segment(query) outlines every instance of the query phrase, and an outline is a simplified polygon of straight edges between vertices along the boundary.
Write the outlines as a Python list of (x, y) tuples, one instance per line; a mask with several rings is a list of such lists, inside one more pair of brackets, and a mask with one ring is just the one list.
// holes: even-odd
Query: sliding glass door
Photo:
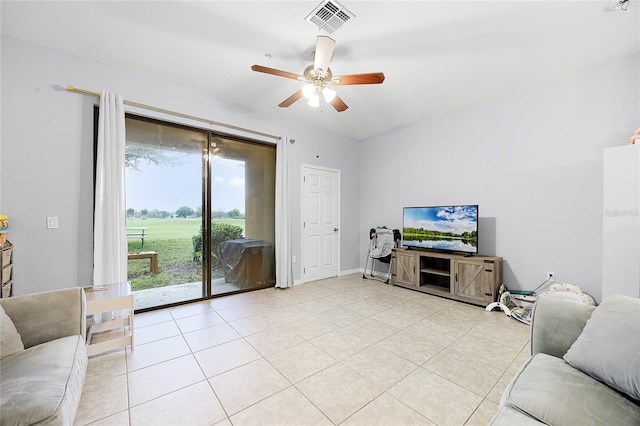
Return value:
[(204, 297), (202, 265), (194, 260), (193, 238), (201, 228), (203, 215), (202, 202), (204, 189), (203, 172), (206, 162), (202, 154), (206, 151), (208, 136), (206, 132), (196, 131), (139, 118), (126, 117), (126, 169), (127, 229), (129, 260), (128, 265), (128, 276), (131, 281), (134, 294), (135, 309), (143, 309), (197, 299)]
[(212, 295), (272, 286), (275, 282), (274, 242), (275, 238), (275, 147), (245, 142), (212, 135), (210, 148), (212, 155), (211, 204), (212, 208), (210, 232)]
[(136, 310), (144, 310), (228, 293), (272, 286), (274, 282), (275, 147), (221, 136), (207, 131), (134, 116), (126, 116), (126, 184), (127, 198), (128, 276), (132, 283)]

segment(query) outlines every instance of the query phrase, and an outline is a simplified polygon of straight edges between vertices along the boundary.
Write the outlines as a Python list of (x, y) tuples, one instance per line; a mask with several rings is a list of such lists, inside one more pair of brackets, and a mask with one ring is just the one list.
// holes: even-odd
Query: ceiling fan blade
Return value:
[(314, 69), (319, 75), (324, 76), (326, 75), (333, 52), (336, 41), (327, 36), (321, 36), (323, 35), (317, 37), (317, 42), (314, 57)]
[(371, 84), (381, 84), (385, 78), (384, 73), (380, 72), (374, 73), (357, 74), (337, 76), (332, 79), (331, 83), (335, 85), (348, 85)]
[(298, 100), (303, 96), (302, 90), (299, 90), (289, 97), (283, 101), (277, 106), (282, 107), (287, 107), (289, 106)]
[(336, 95), (332, 101), (329, 103), (337, 110), (335, 111), (341, 112), (345, 111), (348, 107), (341, 98), (340, 98)]
[(300, 75), (293, 73), (276, 69), (263, 66), (259, 65), (254, 65), (250, 67), (254, 71), (278, 76), (292, 79), (304, 81), (304, 77)]

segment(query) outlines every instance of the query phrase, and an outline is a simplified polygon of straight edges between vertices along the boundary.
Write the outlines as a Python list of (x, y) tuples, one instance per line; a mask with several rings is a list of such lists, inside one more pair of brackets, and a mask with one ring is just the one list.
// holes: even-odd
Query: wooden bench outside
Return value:
[(144, 240), (146, 236), (147, 228), (148, 227), (128, 227), (127, 229), (126, 227), (127, 238), (137, 238), (141, 239), (142, 244), (141, 245), (143, 248), (144, 244)]
[(150, 271), (153, 275), (158, 274), (158, 257), (157, 253), (153, 251), (148, 251), (150, 252), (128, 253), (128, 260), (137, 259), (146, 259), (146, 258), (150, 259)]

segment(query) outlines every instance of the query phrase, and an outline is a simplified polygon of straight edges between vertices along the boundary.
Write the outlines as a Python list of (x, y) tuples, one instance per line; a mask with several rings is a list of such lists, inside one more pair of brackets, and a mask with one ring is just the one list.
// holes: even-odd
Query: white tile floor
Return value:
[(391, 286), (355, 274), (296, 286), (288, 290), (267, 289), (136, 315), (135, 350), (122, 350), (91, 358), (75, 424), (124, 425), (417, 425), (485, 425), (496, 412), (502, 391), (518, 367), (529, 357), (529, 327), (507, 317), (501, 312), (487, 312), (481, 308)]

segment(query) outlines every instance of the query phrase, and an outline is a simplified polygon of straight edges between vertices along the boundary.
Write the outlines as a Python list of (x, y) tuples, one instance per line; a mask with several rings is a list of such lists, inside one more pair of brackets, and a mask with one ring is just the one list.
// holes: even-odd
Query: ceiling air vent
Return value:
[(330, 34), (338, 29), (351, 18), (355, 18), (355, 15), (335, 0), (326, 0), (317, 6), (305, 19), (306, 20), (311, 23)]

